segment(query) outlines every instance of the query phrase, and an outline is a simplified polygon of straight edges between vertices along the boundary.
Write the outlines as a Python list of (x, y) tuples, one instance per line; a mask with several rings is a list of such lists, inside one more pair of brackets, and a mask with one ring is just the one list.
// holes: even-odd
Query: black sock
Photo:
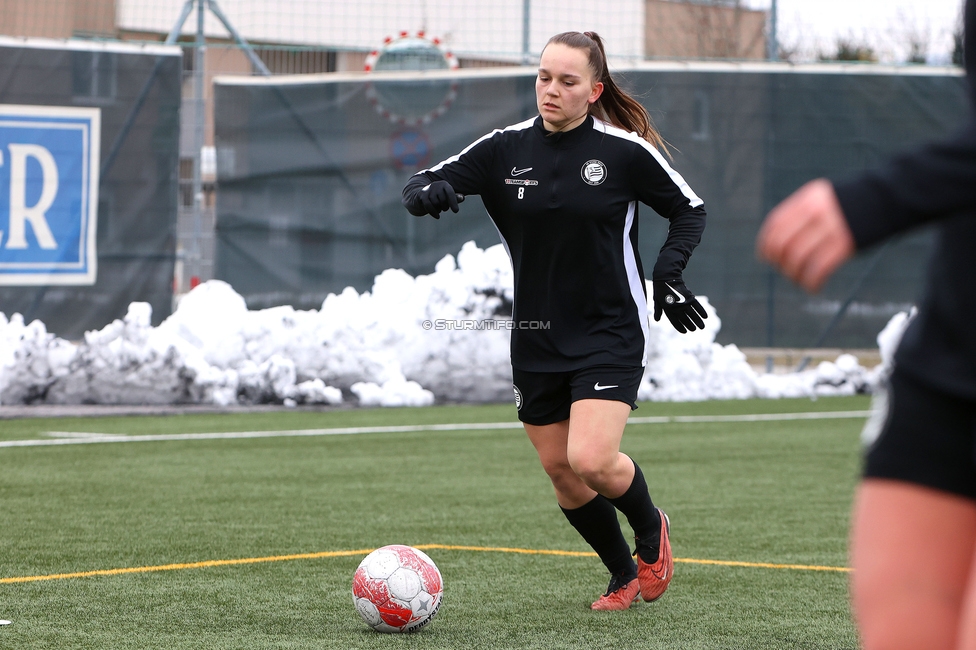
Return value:
[(638, 465), (634, 462), (635, 474), (632, 484), (624, 494), (618, 497), (607, 500), (624, 514), (634, 531), (637, 541), (637, 552), (645, 562), (652, 563), (657, 561), (659, 553), (661, 521), (660, 513), (653, 504), (649, 495), (648, 488), (642, 472)]
[(611, 574), (630, 579), (636, 578), (637, 574), (636, 566), (630, 552), (630, 548), (621, 531), (614, 506), (604, 497), (598, 494), (593, 500), (578, 508), (568, 510), (561, 508), (567, 519), (586, 541), (596, 552)]

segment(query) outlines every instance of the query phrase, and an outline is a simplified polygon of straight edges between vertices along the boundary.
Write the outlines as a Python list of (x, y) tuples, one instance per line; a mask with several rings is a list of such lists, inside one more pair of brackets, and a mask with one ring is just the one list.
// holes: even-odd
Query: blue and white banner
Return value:
[(97, 270), (96, 237), (99, 174), (100, 124), (100, 108), (0, 105), (0, 285), (90, 285), (95, 283)]

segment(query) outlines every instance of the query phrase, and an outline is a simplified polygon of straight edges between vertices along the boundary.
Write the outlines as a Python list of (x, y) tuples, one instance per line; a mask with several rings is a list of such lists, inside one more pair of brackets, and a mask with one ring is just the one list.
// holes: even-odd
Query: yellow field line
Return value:
[[(364, 556), (375, 549), (361, 549), (357, 550), (335, 551), (209, 561), (111, 569), (31, 576), (0, 578), (0, 584), (9, 584), (80, 578), (205, 568), (298, 560), (356, 556)], [(449, 550), (577, 557), (596, 557), (596, 553), (588, 552), (557, 550), (433, 544), (422, 544), (415, 547), (422, 550)], [(675, 558), (674, 562), (681, 563), (738, 567), (838, 572), (850, 572), (850, 568), (810, 565), (762, 563), (699, 559)]]
[(181, 563), (162, 565), (113, 569), (34, 576), (0, 578), (0, 584), (5, 584), (67, 579), (128, 574), (203, 568), (295, 560), (353, 556), (364, 556), (375, 549), (360, 549), (362, 550), (335, 551), (237, 559), (204, 561), (191, 563)]
[(839, 572), (851, 572), (852, 568), (846, 567), (790, 564), (757, 563), (751, 562), (728, 561), (697, 559), (674, 558), (674, 562), (681, 563), (738, 567), (781, 569), (812, 571)]
[(504, 547), (487, 547), (456, 545), (427, 544), (414, 546), (421, 550), (452, 550), (486, 552), (495, 552), (521, 554), (536, 555), (548, 555), (574, 557), (596, 557), (596, 553), (592, 552), (569, 551), (561, 550), (537, 549), (514, 548)]
[[(851, 568), (841, 567), (810, 565), (763, 563), (683, 558), (673, 558), (676, 563), (756, 568), (786, 569), (795, 570), (840, 572), (850, 572)], [(499, 552), (524, 554), (581, 557), (597, 557), (597, 553), (557, 550), (509, 548), (505, 547), (486, 547), (428, 544), (415, 547), (422, 550), (458, 550), (488, 552)]]

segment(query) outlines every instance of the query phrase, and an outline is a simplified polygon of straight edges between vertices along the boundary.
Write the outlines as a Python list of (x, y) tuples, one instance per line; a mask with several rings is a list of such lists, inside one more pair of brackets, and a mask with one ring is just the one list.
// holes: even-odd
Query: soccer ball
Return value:
[(357, 611), (366, 623), (374, 630), (386, 633), (418, 631), (428, 624), (436, 614), (439, 608), (443, 591), (443, 582), (439, 571), (433, 561), (419, 549), (403, 545), (388, 545), (373, 551), (362, 560), (354, 575), (352, 587), (353, 602)]

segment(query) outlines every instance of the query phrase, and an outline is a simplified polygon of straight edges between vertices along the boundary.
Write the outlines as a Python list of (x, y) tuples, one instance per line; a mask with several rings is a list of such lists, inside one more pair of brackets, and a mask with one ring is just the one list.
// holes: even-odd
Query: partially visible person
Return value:
[[(817, 179), (805, 185), (770, 212), (757, 237), (757, 254), (809, 291), (818, 291), (830, 274), (854, 253), (918, 225), (935, 221), (940, 232), (919, 311), (902, 338), (886, 388), (876, 395), (874, 412), (865, 427), (866, 454), (863, 479), (856, 494), (851, 533), (852, 600), (855, 617), (865, 650), (976, 650), (976, 116), (971, 113), (965, 126), (951, 138), (895, 158), (882, 168), (842, 182)], [(966, 64), (971, 100), (976, 107), (976, 49), (968, 42), (976, 33), (976, 0), (969, 0), (965, 8)]]
[[(415, 216), (458, 210), (458, 194), (480, 194), (513, 263), (515, 290), (513, 322), (531, 324), (512, 332), (511, 351), (517, 412), (548, 476), (565, 517), (595, 551), (611, 574), (607, 591), (590, 606), (596, 610), (626, 610), (639, 598), (653, 602), (664, 594), (673, 576), (669, 518), (652, 502), (642, 468), (619, 449), (648, 356), (648, 308), (643, 267), (637, 245), (640, 201), (669, 220), (668, 235), (652, 270), (654, 319), (664, 316), (682, 333), (704, 327), (705, 309), (681, 280), (683, 271), (705, 228), (704, 203), (662, 157), (663, 142), (642, 106), (615, 83), (609, 71), (602, 40), (595, 32), (566, 32), (552, 37), (542, 52), (536, 85), (538, 117), (484, 135), (458, 154), (411, 177), (403, 191), (403, 205)], [(636, 550), (632, 554), (616, 516), (619, 509), (633, 529)]]

